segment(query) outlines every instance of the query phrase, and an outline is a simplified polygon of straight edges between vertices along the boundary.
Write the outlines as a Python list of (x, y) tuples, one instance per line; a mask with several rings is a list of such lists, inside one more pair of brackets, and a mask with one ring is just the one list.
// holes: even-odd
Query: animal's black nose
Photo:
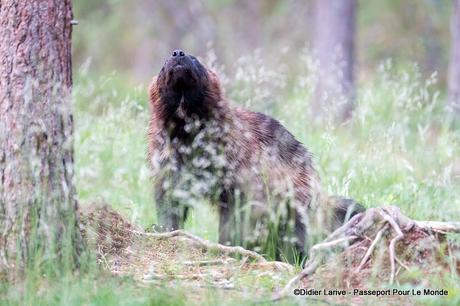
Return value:
[(185, 55), (184, 51), (180, 50), (174, 50), (172, 53), (172, 57), (181, 57), (185, 56)]

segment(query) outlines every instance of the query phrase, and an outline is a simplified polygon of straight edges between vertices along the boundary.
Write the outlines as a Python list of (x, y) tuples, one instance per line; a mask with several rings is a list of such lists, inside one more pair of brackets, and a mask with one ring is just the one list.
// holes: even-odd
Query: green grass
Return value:
[(140, 287), (131, 279), (125, 278), (115, 278), (109, 275), (106, 275), (96, 267), (94, 267), (95, 271), (83, 273), (80, 275), (64, 275), (58, 278), (48, 278), (42, 275), (28, 275), (24, 281), (15, 285), (0, 285), (1, 305), (14, 305), (33, 306), (60, 305), (64, 306), (91, 305), (97, 306), (114, 305), (186, 305), (185, 292), (179, 288), (173, 292), (159, 288), (152, 288), (148, 289)]
[[(250, 70), (251, 76), (238, 75), (226, 82), (228, 95), (251, 109), (263, 111), (280, 120), (312, 152), (325, 189), (330, 193), (353, 197), (368, 207), (397, 204), (405, 214), (415, 219), (460, 220), (460, 130), (452, 128), (443, 110), (443, 99), (436, 90), (435, 78), (424, 80), (416, 69), (397, 70), (385, 62), (374, 78), (361, 83), (354, 120), (346, 125), (338, 126), (310, 124), (307, 115), (308, 101), (311, 94), (311, 71), (306, 63), (305, 73), (271, 94), (270, 87), (262, 87), (268, 92), (256, 92), (255, 99), (249, 99), (241, 89), (258, 77), (259, 70)], [(146, 161), (146, 132), (149, 114), (145, 84), (136, 86), (115, 73), (97, 78), (82, 68), (76, 75), (74, 93), (76, 182), (80, 203), (107, 202), (131, 221), (143, 227), (148, 227), (156, 222), (151, 181)], [(31, 270), (25, 280), (16, 284), (0, 283), (0, 305), (176, 305), (189, 304), (189, 293), (187, 288), (164, 289), (155, 287), (141, 287), (132, 280), (108, 275), (93, 264), (94, 257), (86, 260), (87, 267), (78, 274), (64, 271), (61, 275), (50, 277)], [(217, 241), (217, 214), (204, 205), (193, 212), (186, 225), (187, 229), (207, 239)], [(221, 293), (210, 290), (203, 293), (194, 301), (198, 304), (242, 303), (251, 301), (240, 297), (222, 298)], [(440, 287), (448, 288), (457, 295), (441, 302), (453, 305), (459, 303), (458, 275), (448, 275), (437, 281)], [(269, 80), (273, 81), (283, 77), (282, 72), (273, 71)], [(425, 299), (422, 303), (433, 305), (441, 303), (439, 299)], [(276, 97), (272, 100), (265, 104), (265, 97)]]

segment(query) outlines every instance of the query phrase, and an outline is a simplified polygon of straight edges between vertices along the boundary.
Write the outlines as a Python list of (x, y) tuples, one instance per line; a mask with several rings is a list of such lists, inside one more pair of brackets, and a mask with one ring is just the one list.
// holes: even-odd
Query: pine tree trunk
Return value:
[(81, 243), (76, 214), (77, 205), (73, 177), (73, 120), (71, 110), (71, 88), (72, 84), (71, 53), (72, 9), (71, 0), (1, 0), (0, 5), (0, 271), (20, 271), (36, 257), (53, 261), (71, 258), (72, 264), (76, 263)]
[(319, 71), (317, 71), (318, 82), (315, 91), (312, 114), (316, 118), (323, 118), (327, 117), (339, 122), (347, 120), (351, 115), (353, 109), (354, 89), (354, 47), (356, 0), (316, 0), (314, 10), (314, 23), (313, 54), (319, 63)]
[(449, 106), (457, 120), (460, 119), (460, 0), (455, 0), (454, 9), (454, 13), (452, 17), (451, 30), (451, 54), (449, 66), (448, 87), (449, 94), (448, 96), (449, 102)]

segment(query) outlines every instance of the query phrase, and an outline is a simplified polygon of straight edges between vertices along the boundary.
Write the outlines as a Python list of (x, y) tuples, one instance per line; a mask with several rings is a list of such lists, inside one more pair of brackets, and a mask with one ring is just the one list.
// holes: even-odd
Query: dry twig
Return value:
[(384, 232), (387, 230), (388, 226), (387, 223), (377, 234), (375, 238), (372, 242), (367, 251), (365, 255), (361, 261), (357, 269), (356, 268), (356, 272), (360, 272), (362, 268), (372, 254), (372, 253), (375, 248), (375, 247), (380, 240)]
[(395, 270), (395, 265), (396, 267), (395, 260), (396, 256), (395, 251), (395, 247), (396, 243), (404, 237), (404, 235), (399, 226), (393, 218), (387, 213), (383, 212), (382, 214), (384, 219), (388, 222), (390, 223), (390, 224), (397, 234), (397, 236), (392, 239), (389, 245), (390, 262), (391, 266), (390, 284), (394, 284)]

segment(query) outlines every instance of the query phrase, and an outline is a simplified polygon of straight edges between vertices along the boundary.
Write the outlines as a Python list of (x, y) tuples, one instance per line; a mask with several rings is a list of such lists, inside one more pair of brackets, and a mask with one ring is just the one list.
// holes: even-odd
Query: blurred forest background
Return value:
[[(74, 61), (76, 69), (90, 57), (94, 71), (103, 72), (117, 71), (135, 82), (144, 82), (159, 70), (171, 50), (180, 47), (190, 53), (204, 57), (210, 49), (214, 50), (219, 63), (231, 71), (235, 62), (245, 55), (251, 54), (259, 49), (265, 65), (287, 65), (290, 70), (298, 67), (299, 55), (307, 48), (311, 47), (315, 33), (314, 0), (255, 0), (251, 1), (237, 0), (138, 0), (134, 2), (119, 0), (80, 0), (74, 2), (74, 13), (80, 24), (74, 30)], [(441, 86), (445, 84), (450, 51), (450, 21), (454, 6), (452, 0), (431, 0), (409, 1), (387, 0), (383, 1), (356, 1), (355, 10), (356, 28), (355, 32), (356, 64), (359, 79), (365, 79), (384, 60), (390, 58), (402, 65), (418, 63), (424, 74), (429, 76), (437, 70)]]
[[(401, 1), (395, 0), (377, 1), (243, 0), (140, 0), (136, 1), (110, 0), (79, 0), (74, 3), (74, 17), (79, 23), (73, 30), (74, 98), (76, 125), (76, 157), (77, 191), (83, 203), (100, 199), (123, 211), (135, 222), (147, 227), (155, 222), (151, 184), (146, 159), (146, 131), (149, 114), (146, 89), (150, 81), (158, 72), (172, 50), (179, 48), (200, 58), (218, 73), (227, 96), (235, 102), (255, 111), (261, 111), (278, 119), (313, 152), (318, 170), (328, 192), (356, 198), (368, 207), (395, 203), (410, 217), (426, 219), (460, 218), (460, 142), (459, 129), (452, 124), (452, 104), (449, 100), (448, 87), (458, 98), (459, 86), (460, 56), (452, 56), (456, 40), (459, 51), (458, 20), (460, 1), (442, 0)], [(198, 222), (191, 218), (186, 228), (209, 239), (216, 239), (216, 217), (206, 218), (207, 222)], [(342, 99), (344, 103), (333, 123), (329, 120), (315, 124), (313, 118), (319, 118), (328, 101), (336, 107)], [(338, 60), (332, 56), (335, 43), (343, 46)], [(318, 61), (334, 62), (336, 70), (318, 65)], [(340, 95), (334, 94), (334, 87), (338, 82)], [(454, 61), (457, 68), (448, 70)]]

